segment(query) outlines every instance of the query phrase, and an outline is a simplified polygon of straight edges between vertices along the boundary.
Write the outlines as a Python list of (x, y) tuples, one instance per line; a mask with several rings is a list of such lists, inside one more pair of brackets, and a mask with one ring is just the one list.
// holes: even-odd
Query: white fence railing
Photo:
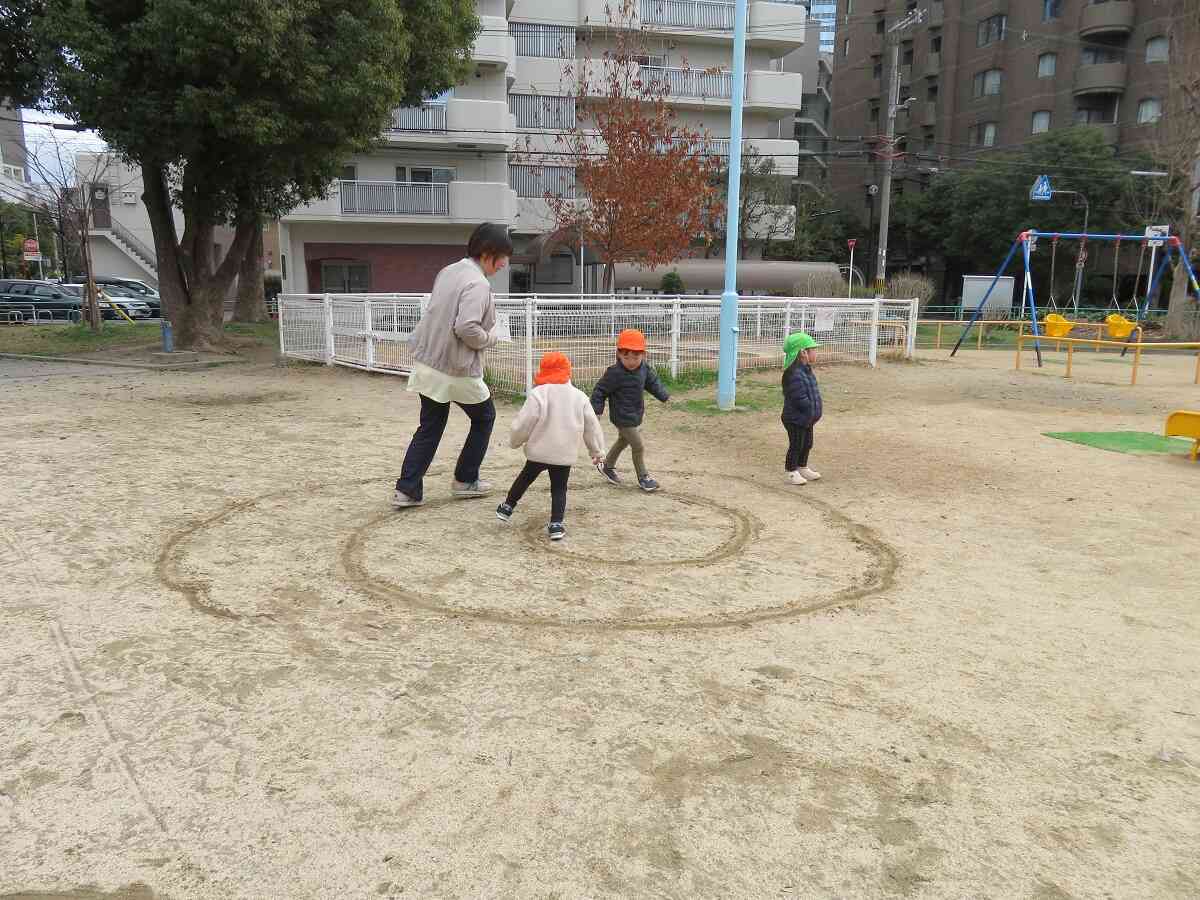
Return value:
[(735, 4), (731, 2), (713, 2), (713, 0), (641, 0), (640, 9), (640, 18), (643, 23), (661, 25), (698, 30), (732, 31), (734, 27), (734, 16)]
[(732, 75), (726, 72), (712, 72), (701, 69), (690, 69), (653, 66), (640, 66), (644, 78), (653, 84), (665, 85), (669, 95), (676, 97), (689, 97), (719, 99), (728, 99), (732, 97)]
[(448, 216), (450, 210), (449, 185), (444, 183), (393, 182), (377, 181), (355, 181), (341, 180), (339, 189), (341, 213), (349, 215), (431, 215)]
[[(649, 359), (656, 367), (674, 377), (682, 371), (716, 369), (719, 349), (719, 298), (690, 296), (496, 295), (497, 312), (508, 317), (513, 340), (486, 351), (487, 375), (497, 389), (519, 392), (529, 389), (543, 351), (558, 350), (572, 358), (574, 383), (589, 387), (615, 359), (615, 336), (625, 328), (639, 328), (646, 336)], [(912, 358), (915, 347), (917, 304), (916, 300), (744, 297), (738, 307), (738, 371), (782, 367), (782, 343), (788, 333), (805, 329), (820, 341), (820, 362), (857, 362), (875, 366), (880, 357)], [(428, 294), (284, 294), (279, 297), (280, 350), (284, 356), (392, 373), (406, 373), (412, 361), (407, 341), (420, 319)]]
[(419, 106), (411, 107), (404, 107), (393, 109), (390, 126), (390, 131), (445, 131), (447, 127), (447, 111), (445, 103), (425, 103)]

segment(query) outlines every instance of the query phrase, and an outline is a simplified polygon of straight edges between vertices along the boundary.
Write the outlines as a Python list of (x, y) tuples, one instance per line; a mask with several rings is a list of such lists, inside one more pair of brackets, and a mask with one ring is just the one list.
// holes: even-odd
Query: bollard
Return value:
[(162, 351), (166, 353), (170, 353), (174, 352), (173, 335), (172, 325), (167, 318), (162, 318), (160, 323), (162, 343)]

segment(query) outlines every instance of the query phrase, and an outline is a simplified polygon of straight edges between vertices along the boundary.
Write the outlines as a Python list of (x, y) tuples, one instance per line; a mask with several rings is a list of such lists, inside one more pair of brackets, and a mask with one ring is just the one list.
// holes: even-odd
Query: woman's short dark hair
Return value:
[(485, 256), (494, 257), (511, 257), (513, 250), (513, 245), (508, 233), (508, 228), (503, 225), (485, 222), (477, 227), (470, 237), (467, 248), (467, 256), (477, 260)]

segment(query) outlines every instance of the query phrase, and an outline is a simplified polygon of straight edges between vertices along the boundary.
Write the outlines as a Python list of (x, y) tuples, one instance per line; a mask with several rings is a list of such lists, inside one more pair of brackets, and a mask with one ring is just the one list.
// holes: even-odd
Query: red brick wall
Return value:
[(431, 290), (436, 275), (443, 267), (464, 257), (466, 247), (458, 245), (380, 244), (360, 243), (305, 243), (304, 248), (309, 291), (316, 292), (321, 290), (321, 261), (364, 262), (370, 265), (369, 291), (374, 292), (426, 292)]

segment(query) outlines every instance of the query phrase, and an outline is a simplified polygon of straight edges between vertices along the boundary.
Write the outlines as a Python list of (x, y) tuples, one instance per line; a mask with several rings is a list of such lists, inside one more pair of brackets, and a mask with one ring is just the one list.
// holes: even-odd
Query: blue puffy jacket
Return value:
[(810, 426), (819, 421), (822, 415), (822, 401), (816, 377), (810, 365), (803, 363), (798, 358), (782, 375), (782, 386), (784, 397), (784, 406), (781, 418), (786, 425)]

